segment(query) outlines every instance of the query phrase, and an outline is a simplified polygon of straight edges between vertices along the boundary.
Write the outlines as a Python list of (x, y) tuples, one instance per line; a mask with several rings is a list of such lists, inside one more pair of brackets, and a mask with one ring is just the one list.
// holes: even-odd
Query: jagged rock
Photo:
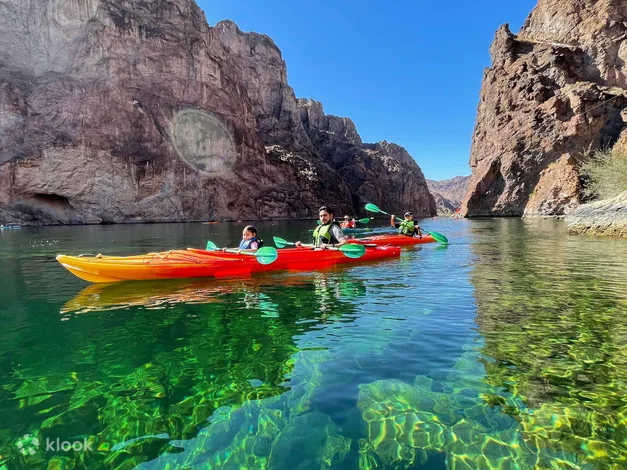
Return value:
[(351, 120), (324, 115), (321, 107), (315, 112), (298, 103), (287, 81), (286, 65), (276, 44), (266, 35), (241, 32), (233, 22), (224, 21), (211, 28), (193, 0), (4, 0), (0, 4), (0, 220), (4, 223), (103, 223), (221, 219), (311, 218), (322, 203), (337, 206), (337, 212), (362, 213), (364, 202), (374, 202), (392, 210), (409, 208), (419, 215), (433, 215), (436, 210), (420, 169), (405, 151), (388, 143), (363, 144)]
[(436, 205), (437, 215), (449, 215), (454, 214), (458, 207), (455, 203), (446, 198), (442, 195), (436, 191), (430, 190), (434, 198)]
[(614, 198), (582, 205), (568, 214), (565, 219), (567, 224), (569, 233), (627, 237), (627, 190)]
[(427, 180), (427, 185), (435, 200), (438, 214), (441, 215), (447, 215), (454, 214), (461, 206), (464, 197), (468, 188), (468, 183), (470, 180), (470, 176), (458, 176), (451, 179), (437, 181), (431, 180)]
[(425, 178), (420, 168), (404, 148), (386, 141), (373, 144), (363, 144), (351, 119), (325, 115), (321, 103), (313, 100), (298, 99), (298, 104), (302, 122), (314, 146), (320, 154), (347, 183), (348, 189), (353, 196), (353, 204), (357, 209), (369, 202), (373, 202), (387, 211), (401, 213), (410, 210), (417, 216), (431, 216), (436, 214), (435, 202), (428, 190)]
[(472, 177), (461, 211), (467, 216), (533, 216), (562, 215), (574, 209), (580, 202), (580, 188), (579, 167), (586, 151), (613, 146), (625, 127), (624, 111), (627, 107), (627, 41), (627, 5), (621, 0), (594, 2), (582, 0), (540, 0), (517, 35), (512, 34), (506, 24), (499, 29), (491, 46), (492, 67), (485, 70), (470, 158)]

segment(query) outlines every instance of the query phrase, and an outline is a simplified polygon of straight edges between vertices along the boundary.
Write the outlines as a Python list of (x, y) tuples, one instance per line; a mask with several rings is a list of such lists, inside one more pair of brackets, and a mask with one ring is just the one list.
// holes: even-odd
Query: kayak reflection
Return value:
[[(364, 281), (353, 278), (346, 270), (305, 273), (295, 273), (268, 275), (261, 279), (249, 279), (245, 281), (233, 279), (227, 279), (218, 281), (211, 279), (173, 280), (93, 284), (80, 291), (74, 298), (66, 302), (60, 309), (61, 315), (74, 315), (102, 311), (109, 311), (141, 307), (148, 309), (160, 309), (177, 304), (198, 304), (223, 303), (226, 297), (234, 295), (245, 309), (257, 309), (266, 317), (278, 317), (281, 311), (300, 309), (304, 312), (319, 312), (325, 314), (332, 312), (339, 314), (352, 311), (357, 298), (366, 294), (366, 288)], [(298, 290), (286, 292), (284, 288), (288, 286)]]
[(215, 297), (221, 293), (235, 290), (241, 281), (214, 283), (204, 279), (194, 279), (196, 280), (170, 281), (145, 281), (138, 283), (125, 282), (117, 283), (92, 284), (81, 291), (72, 299), (64, 304), (60, 310), (60, 314), (80, 314), (95, 311), (100, 311), (124, 309), (137, 306), (149, 308), (157, 308), (165, 304), (190, 303), (206, 303), (215, 301)]

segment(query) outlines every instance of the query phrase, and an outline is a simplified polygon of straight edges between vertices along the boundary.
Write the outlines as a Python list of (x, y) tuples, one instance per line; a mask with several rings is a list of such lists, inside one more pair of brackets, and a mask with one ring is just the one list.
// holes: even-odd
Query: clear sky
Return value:
[(281, 50), (287, 65), (288, 81), (298, 98), (312, 98), (322, 102), (325, 113), (352, 118), (364, 143), (385, 140), (404, 146), (418, 163), (427, 178), (437, 180), (470, 174), (469, 158), (471, 142), (484, 67), (490, 67), (489, 48), (497, 28), (507, 22), (516, 34), (538, 0), (423, 1), (385, 0), (372, 1), (320, 0), (309, 2), (278, 0), (197, 0), (211, 26), (224, 19), (231, 19), (244, 31), (253, 31), (269, 35)]

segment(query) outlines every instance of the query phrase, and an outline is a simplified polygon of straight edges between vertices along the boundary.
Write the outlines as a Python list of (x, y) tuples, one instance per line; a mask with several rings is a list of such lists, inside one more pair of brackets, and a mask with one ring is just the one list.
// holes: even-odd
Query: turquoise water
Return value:
[[(0, 469), (42, 468), (137, 469), (185, 468), (314, 469), (517, 469), (548, 468), (627, 469), (627, 240), (567, 236), (562, 221), (480, 220), (441, 220), (424, 220), (424, 227), (446, 234), (453, 243), (446, 247), (433, 244), (405, 249), (400, 259), (312, 272), (269, 273), (242, 280), (199, 279), (90, 286), (67, 272), (53, 258), (58, 253), (131, 254), (204, 245), (208, 238), (220, 246), (237, 244), (243, 224), (173, 224), (28, 228), (0, 231), (0, 320)], [(260, 235), (304, 240), (312, 223), (260, 222)]]

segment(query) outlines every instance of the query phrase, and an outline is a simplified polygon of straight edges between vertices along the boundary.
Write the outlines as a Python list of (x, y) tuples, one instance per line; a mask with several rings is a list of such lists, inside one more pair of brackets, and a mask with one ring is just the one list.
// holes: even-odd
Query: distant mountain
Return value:
[(458, 176), (451, 179), (438, 181), (427, 179), (427, 185), (435, 200), (438, 214), (449, 214), (453, 213), (459, 208), (464, 197), (470, 180), (470, 176)]

